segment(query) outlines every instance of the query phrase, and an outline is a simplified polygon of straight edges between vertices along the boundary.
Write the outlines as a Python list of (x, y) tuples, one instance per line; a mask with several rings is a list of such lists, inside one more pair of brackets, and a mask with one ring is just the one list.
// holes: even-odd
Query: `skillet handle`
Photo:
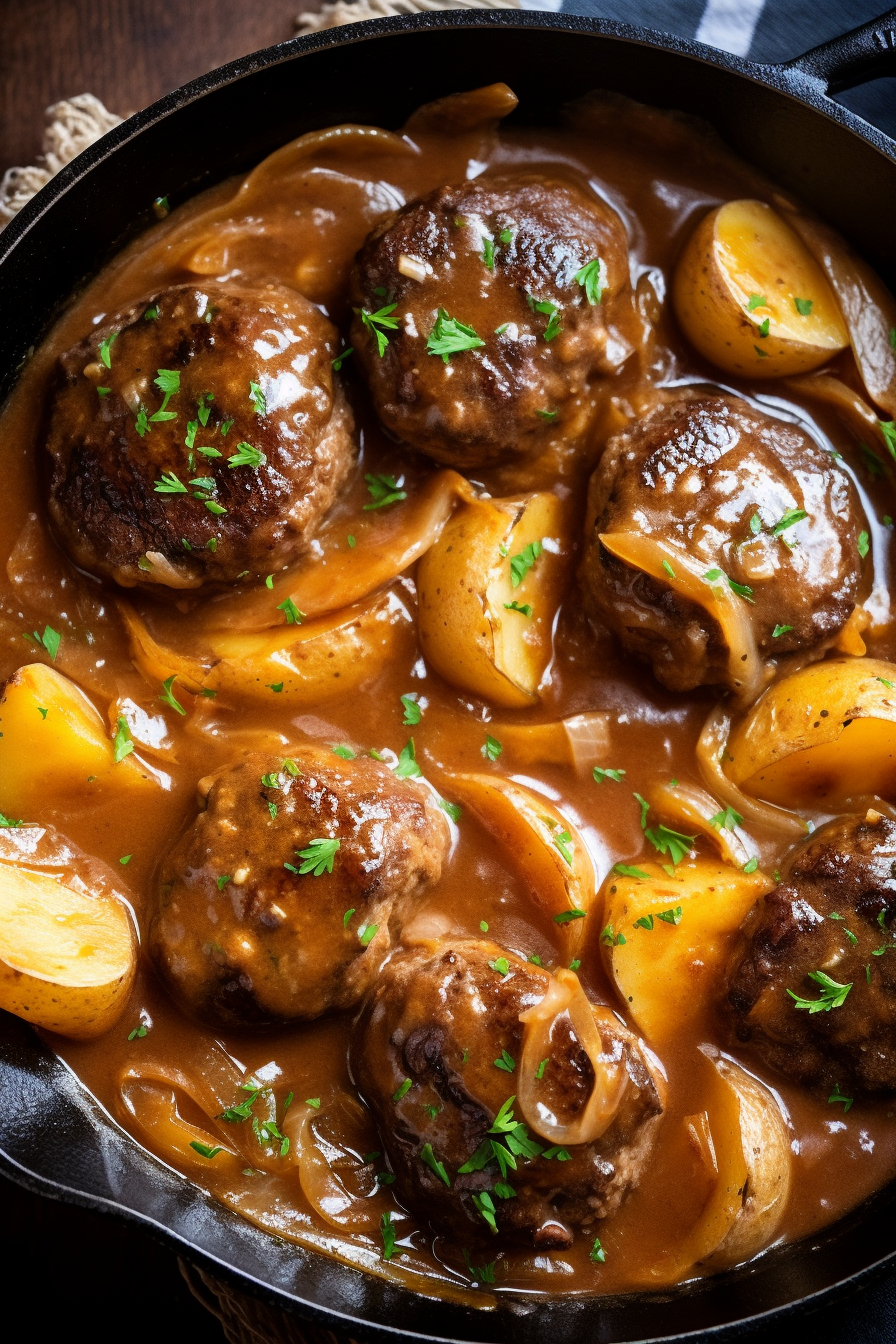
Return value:
[(783, 67), (821, 83), (828, 94), (859, 85), (879, 75), (896, 71), (896, 9), (891, 9), (883, 15), (807, 52), (784, 65)]

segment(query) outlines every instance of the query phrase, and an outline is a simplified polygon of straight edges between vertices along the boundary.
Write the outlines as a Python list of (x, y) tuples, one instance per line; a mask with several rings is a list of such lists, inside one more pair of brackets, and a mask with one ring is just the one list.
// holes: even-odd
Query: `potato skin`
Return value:
[[(835, 638), (852, 612), (863, 578), (857, 538), (865, 520), (852, 482), (799, 426), (774, 419), (734, 396), (694, 396), (669, 401), (611, 440), (590, 482), (589, 514), (594, 520), (587, 536), (581, 577), (592, 611), (615, 632), (626, 650), (651, 663), (656, 678), (674, 691), (730, 682), (728, 651), (719, 625), (707, 607), (680, 597), (669, 585), (623, 563), (601, 544), (601, 533), (638, 533), (659, 538), (749, 589), (753, 600), (742, 600), (762, 660), (797, 651), (821, 650)], [(794, 507), (810, 515), (782, 535), (800, 544), (792, 550), (774, 532), (775, 525)], [(750, 530), (753, 516), (761, 520), (759, 535)]]

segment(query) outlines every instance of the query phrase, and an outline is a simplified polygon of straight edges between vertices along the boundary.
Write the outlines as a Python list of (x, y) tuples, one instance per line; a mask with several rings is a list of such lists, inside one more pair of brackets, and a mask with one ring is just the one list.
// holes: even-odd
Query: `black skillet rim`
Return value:
[[(800, 60), (781, 65), (760, 65), (693, 41), (614, 21), (532, 11), (464, 10), (380, 19), (299, 37), (233, 61), (182, 86), (115, 128), (54, 177), (0, 234), (0, 278), (4, 262), (59, 198), (107, 157), (149, 127), (209, 93), (246, 76), (324, 48), (343, 46), (415, 30), (488, 27), (544, 29), (596, 35), (691, 58), (764, 86), (805, 105), (855, 134), (891, 161), (896, 161), (896, 142), (827, 95), (827, 82)], [(375, 1323), (301, 1298), (217, 1258), (149, 1215), (109, 1198), (39, 1174), (0, 1149), (0, 1171), (31, 1191), (111, 1215), (137, 1226), (222, 1279), (304, 1319), (367, 1340), (412, 1340), (436, 1343), (452, 1337), (406, 1329), (402, 1324)], [(763, 1312), (691, 1331), (649, 1335), (652, 1344), (665, 1340), (730, 1340), (764, 1323), (779, 1323), (857, 1290), (879, 1276), (896, 1258), (895, 1250), (818, 1290)], [(863, 1223), (867, 1214), (885, 1214), (895, 1195), (892, 1186), (823, 1234), (784, 1249), (791, 1260), (804, 1256), (842, 1235), (844, 1225)], [(39, 1072), (52, 1059), (61, 1073), (64, 1068), (28, 1029), (32, 1070)], [(594, 1299), (584, 1306), (596, 1326), (601, 1309), (621, 1299)], [(94, 1105), (96, 1124), (124, 1135), (113, 1120)], [(24, 1046), (19, 1022), (2, 1013), (0, 1019), (10, 1023), (10, 1034)], [(691, 1296), (688, 1291), (665, 1295), (671, 1304)], [(215, 1204), (214, 1215), (244, 1221)], [(710, 1285), (743, 1276), (740, 1272), (705, 1283)], [(334, 1265), (334, 1271), (356, 1276), (360, 1272)], [(436, 1314), (445, 1308), (437, 1298), (431, 1303)], [(478, 1334), (464, 1332), (464, 1339), (476, 1339)], [(636, 1294), (624, 1300), (635, 1304)]]

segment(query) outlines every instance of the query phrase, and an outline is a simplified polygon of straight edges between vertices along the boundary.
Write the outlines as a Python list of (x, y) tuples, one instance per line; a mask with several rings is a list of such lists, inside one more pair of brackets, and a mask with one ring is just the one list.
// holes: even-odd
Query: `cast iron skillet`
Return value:
[[(832, 100), (830, 94), (895, 68), (896, 9), (789, 64), (760, 66), (691, 42), (608, 21), (520, 12), (458, 11), (375, 21), (297, 39), (233, 63), (180, 89), (112, 131), (59, 174), (0, 235), (0, 391), (8, 391), (20, 364), (71, 291), (136, 229), (150, 222), (152, 199), (166, 194), (174, 205), (201, 188), (248, 168), (282, 143), (309, 130), (347, 121), (397, 126), (421, 103), (458, 90), (504, 79), (522, 99), (515, 121), (542, 125), (554, 119), (562, 102), (598, 87), (707, 117), (738, 152), (804, 198), (842, 231), (893, 285), (896, 275), (893, 220), (896, 201), (896, 143)], [(584, 1344), (688, 1337), (731, 1338), (751, 1324), (817, 1305), (821, 1295), (858, 1286), (896, 1258), (896, 1188), (883, 1191), (863, 1208), (817, 1238), (768, 1253), (752, 1267), (664, 1296), (519, 1302), (491, 1312), (463, 1308), (408, 1292), (265, 1235), (212, 1201), (134, 1143), (102, 1110), (25, 1023), (0, 1013), (0, 1170), (34, 1191), (131, 1219), (234, 1285), (273, 1299), (308, 1321), (363, 1340)]]

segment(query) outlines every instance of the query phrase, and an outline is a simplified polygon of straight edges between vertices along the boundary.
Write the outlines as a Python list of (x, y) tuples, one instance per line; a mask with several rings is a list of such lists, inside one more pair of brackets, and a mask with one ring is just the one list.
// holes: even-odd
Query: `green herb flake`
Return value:
[(154, 489), (156, 493), (179, 494), (188, 494), (187, 487), (182, 484), (174, 472), (163, 472), (161, 478), (154, 483)]
[(330, 362), (334, 372), (339, 372), (345, 362), (354, 352), (354, 347), (348, 347), (339, 354)]
[(399, 325), (398, 319), (393, 315), (398, 303), (391, 303), (382, 307), (374, 313), (364, 308), (354, 310), (360, 316), (363, 325), (375, 340), (380, 358), (384, 356), (389, 340), (386, 330), (396, 330)]
[(860, 557), (863, 559), (867, 557), (869, 550), (869, 535), (867, 531), (862, 531), (858, 534), (857, 545)]
[(608, 923), (601, 932), (600, 937), (600, 943), (606, 946), (613, 947), (625, 945), (627, 940), (623, 934), (615, 932), (612, 924)]
[(443, 798), (439, 798), (439, 806), (449, 817), (455, 824), (459, 821), (462, 814), (462, 807)]
[(809, 517), (807, 511), (803, 509), (792, 508), (787, 510), (773, 527), (772, 532), (775, 537), (779, 537), (786, 530)]
[(363, 947), (367, 947), (372, 941), (379, 929), (379, 925), (375, 923), (373, 924), (364, 924), (358, 930), (358, 938)]
[(412, 1088), (412, 1079), (405, 1078), (393, 1094), (391, 1099), (396, 1103), (402, 1100)]
[(500, 1057), (493, 1061), (495, 1067), (507, 1073), (514, 1073), (516, 1065), (515, 1061), (506, 1049), (502, 1049)]
[(415, 726), (420, 723), (422, 716), (422, 710), (418, 702), (415, 694), (409, 693), (400, 697), (401, 704), (404, 708), (404, 716), (402, 721), (404, 726)]
[(355, 751), (347, 745), (335, 743), (330, 745), (333, 753), (342, 759), (347, 760), (351, 760), (355, 759), (356, 755)]
[(606, 277), (605, 268), (600, 258), (594, 258), (583, 266), (576, 274), (575, 278), (578, 284), (584, 288), (587, 301), (591, 306), (600, 304), (602, 297), (603, 290), (606, 286)]
[(758, 307), (768, 307), (766, 296), (754, 293), (750, 295), (747, 307), (748, 311), (753, 313)]
[(185, 716), (186, 712), (184, 708), (177, 699), (173, 692), (173, 686), (176, 679), (176, 675), (172, 675), (162, 683), (162, 694), (158, 697), (160, 701), (168, 705), (181, 715)]
[(540, 1081), (543, 1079), (546, 1067), (549, 1061), (546, 1056), (539, 1064), (535, 1072), (535, 1078)]
[(258, 382), (250, 381), (249, 386), (249, 400), (256, 414), (260, 416), (266, 414), (267, 410), (266, 399), (265, 395)]
[(489, 967), (503, 978), (508, 975), (510, 967), (508, 959), (504, 957), (499, 957), (488, 961)]
[(751, 874), (757, 871), (758, 865), (758, 856), (754, 856), (746, 862), (742, 867), (742, 871), (746, 874)]
[(554, 922), (559, 925), (563, 925), (586, 917), (587, 912), (577, 909), (570, 909), (559, 912), (552, 917)]
[(853, 1099), (848, 1097), (841, 1092), (838, 1084), (834, 1084), (834, 1089), (828, 1100), (828, 1104), (835, 1104), (842, 1103), (844, 1107), (844, 1114), (847, 1114), (853, 1104)]
[(247, 466), (251, 468), (258, 468), (265, 464), (267, 459), (265, 454), (247, 442), (242, 441), (236, 444), (237, 451), (227, 459), (229, 468), (234, 469), (241, 466)]
[(713, 815), (709, 820), (712, 827), (718, 830), (726, 829), (731, 830), (743, 823), (743, 818), (735, 809), (730, 806), (726, 806), (723, 810)]
[(224, 1150), (219, 1146), (209, 1146), (199, 1141), (194, 1140), (190, 1142), (190, 1147), (206, 1159), (211, 1160), (219, 1153)]
[(620, 783), (627, 772), (623, 769), (615, 769), (594, 767), (593, 772), (593, 778), (595, 782), (601, 783), (608, 779), (614, 782)]
[(511, 584), (514, 589), (520, 586), (528, 573), (542, 553), (544, 544), (537, 540), (530, 543), (520, 552), (510, 558)]
[(124, 717), (119, 717), (117, 721), (117, 727), (114, 739), (114, 761), (119, 764), (123, 759), (134, 751), (134, 746), (128, 724)]
[(131, 1041), (144, 1038), (148, 1033), (148, 1025), (142, 1022), (138, 1026), (134, 1027), (128, 1035), (127, 1040)]
[(793, 630), (794, 626), (785, 624), (776, 624), (772, 633), (772, 638), (778, 638), (787, 633)]
[(852, 987), (852, 983), (840, 984), (822, 971), (813, 971), (808, 973), (808, 977), (821, 987), (821, 997), (814, 1000), (806, 999), (788, 989), (787, 992), (794, 1001), (797, 1009), (805, 1010), (812, 1014), (822, 1011), (827, 1011), (842, 1006)]
[(277, 605), (276, 609), (284, 612), (287, 625), (300, 625), (305, 618), (305, 614), (298, 608), (292, 599), (288, 597), (281, 603)]
[(501, 754), (503, 749), (501, 743), (490, 734), (486, 734), (485, 744), (479, 749), (481, 753), (488, 761), (495, 762)]
[(806, 317), (810, 315), (813, 307), (813, 301), (808, 299), (794, 297), (794, 305), (797, 312), (800, 316)]
[(413, 778), (422, 776), (422, 772), (416, 760), (414, 739), (412, 737), (402, 749), (399, 755), (398, 763), (395, 769), (395, 773), (398, 778)]
[(622, 876), (631, 877), (643, 881), (652, 880), (650, 875), (638, 868), (620, 863), (615, 863), (612, 870)]
[(364, 512), (382, 508), (401, 501), (407, 498), (406, 490), (401, 489), (394, 476), (381, 474), (365, 474), (364, 478), (369, 492), (372, 497), (372, 502), (363, 506)]
[(392, 1213), (388, 1210), (382, 1214), (380, 1225), (380, 1230), (383, 1246), (383, 1260), (390, 1261), (395, 1251), (396, 1239), (394, 1226), (392, 1222)]
[(683, 913), (681, 905), (656, 913), (656, 918), (661, 921), (677, 927), (681, 922)]
[(493, 240), (488, 238), (483, 238), (482, 241), (483, 248), (482, 257), (484, 264), (489, 271), (494, 271), (494, 265), (495, 245)]
[(106, 368), (111, 368), (111, 347), (119, 334), (118, 330), (103, 338), (99, 346), (99, 356), (103, 364)]
[(428, 338), (426, 348), (431, 355), (440, 356), (447, 366), (451, 355), (484, 347), (485, 343), (478, 335), (473, 328), (448, 315), (444, 310), (439, 309), (435, 325)]
[(600, 1239), (595, 1237), (592, 1248), (589, 1254), (589, 1259), (594, 1262), (603, 1264), (606, 1260), (606, 1252), (602, 1247)]
[(339, 851), (341, 843), (340, 838), (316, 838), (311, 840), (305, 849), (295, 851), (296, 855), (303, 860), (299, 868), (299, 875), (311, 874), (315, 877), (320, 877), (324, 872), (332, 874), (335, 855)]
[(522, 615), (527, 618), (531, 618), (533, 609), (529, 603), (521, 604), (515, 600), (503, 603), (504, 609), (515, 612)]

